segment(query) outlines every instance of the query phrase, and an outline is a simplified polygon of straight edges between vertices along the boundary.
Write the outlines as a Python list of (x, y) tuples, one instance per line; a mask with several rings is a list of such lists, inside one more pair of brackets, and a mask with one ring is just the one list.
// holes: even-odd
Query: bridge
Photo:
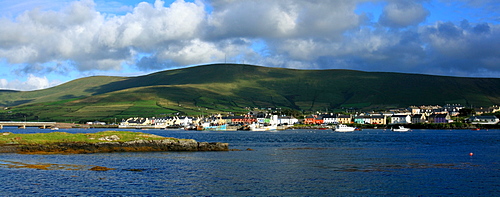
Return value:
[(37, 127), (43, 129), (51, 128), (55, 128), (56, 122), (23, 122), (5, 121), (0, 121), (0, 129), (3, 129), (4, 126), (11, 126), (20, 128), (24, 129), (27, 127)]

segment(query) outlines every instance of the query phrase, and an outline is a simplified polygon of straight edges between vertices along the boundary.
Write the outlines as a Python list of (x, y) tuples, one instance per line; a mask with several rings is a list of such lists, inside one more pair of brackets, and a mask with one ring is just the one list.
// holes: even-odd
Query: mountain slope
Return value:
[(94, 76), (96, 77), (88, 77), (75, 80), (69, 82), (58, 86), (46, 89), (33, 91), (0, 91), (0, 105), (7, 106), (14, 106), (24, 104), (47, 102), (63, 100), (67, 99), (80, 98), (94, 95), (96, 92), (91, 91), (97, 87), (114, 82), (126, 79), (122, 77)]
[(500, 103), (500, 78), (466, 78), (394, 73), (368, 72), (345, 70), (299, 70), (230, 64), (214, 64), (160, 72), (138, 77), (94, 77), (79, 79), (50, 89), (28, 92), (0, 92), (0, 102), (6, 106), (12, 106), (14, 111), (18, 113), (32, 112), (28, 116), (51, 120), (119, 118), (134, 116), (155, 116), (179, 112), (187, 114), (215, 113), (222, 111), (236, 111), (243, 112), (251, 108), (289, 108), (297, 110), (316, 110), (320, 111), (353, 107), (364, 108), (406, 107), (410, 105), (443, 105), (447, 103), (457, 103), (465, 105), (488, 106)]

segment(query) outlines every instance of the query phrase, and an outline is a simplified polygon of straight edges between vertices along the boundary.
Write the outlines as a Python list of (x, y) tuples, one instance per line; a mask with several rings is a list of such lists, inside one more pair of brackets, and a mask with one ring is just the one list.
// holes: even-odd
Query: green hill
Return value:
[(222, 112), (244, 112), (254, 108), (273, 108), (292, 109), (300, 111), (321, 111), (347, 108), (380, 109), (390, 107), (406, 107), (410, 105), (428, 105), (461, 104), (469, 106), (489, 106), (500, 103), (500, 78), (467, 78), (395, 73), (353, 71), (349, 70), (299, 70), (235, 64), (214, 64), (160, 72), (138, 77), (91, 77), (75, 80), (59, 86), (43, 90), (23, 92), (9, 91), (0, 92), (0, 104), (11, 108), (4, 112), (2, 119), (22, 119), (61, 121), (118, 119), (136, 116), (159, 116), (176, 113), (195, 115)]

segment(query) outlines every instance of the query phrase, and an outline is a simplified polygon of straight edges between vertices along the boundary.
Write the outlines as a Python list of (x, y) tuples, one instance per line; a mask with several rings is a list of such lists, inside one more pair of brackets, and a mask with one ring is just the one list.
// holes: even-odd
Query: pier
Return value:
[(26, 129), (26, 127), (37, 127), (41, 129), (54, 128), (55, 128), (56, 122), (23, 122), (5, 121), (0, 121), (0, 129), (3, 129), (3, 127), (8, 126), (17, 127), (22, 129)]

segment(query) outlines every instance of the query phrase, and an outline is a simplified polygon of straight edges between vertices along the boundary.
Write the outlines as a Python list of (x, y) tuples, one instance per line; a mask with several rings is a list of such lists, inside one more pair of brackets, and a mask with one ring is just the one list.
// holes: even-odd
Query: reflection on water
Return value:
[[(148, 130), (144, 132), (171, 137), (196, 139), (198, 141), (217, 141), (230, 143), (230, 147), (244, 150), (250, 147), (253, 151), (206, 152), (105, 153), (99, 154), (64, 155), (38, 155), (0, 154), (0, 180), (5, 187), (0, 192), (1, 196), (16, 195), (148, 195), (175, 196), (235, 196), (328, 196), (335, 195), (388, 196), (416, 195), (433, 196), (449, 195), (466, 196), (499, 196), (500, 158), (500, 131), (474, 132), (462, 130), (453, 131), (419, 130), (407, 133), (398, 133), (380, 130), (368, 130), (350, 133), (334, 133), (330, 131), (298, 130), (282, 131), (273, 133), (259, 132), (204, 132), (173, 130)], [(97, 166), (113, 169), (106, 171), (93, 171), (89, 169)], [(66, 132), (96, 132), (101, 130), (62, 130)], [(15, 129), (10, 132), (39, 132), (44, 130), (19, 130)]]

